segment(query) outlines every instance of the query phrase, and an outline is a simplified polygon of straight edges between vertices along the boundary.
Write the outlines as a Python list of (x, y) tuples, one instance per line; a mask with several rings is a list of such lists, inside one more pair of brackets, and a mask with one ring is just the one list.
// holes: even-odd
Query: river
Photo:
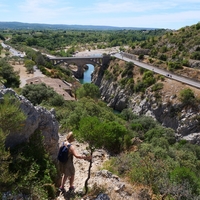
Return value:
[[(80, 83), (82, 84), (87, 83), (91, 83), (91, 74), (92, 74), (94, 70), (94, 66), (90, 64), (86, 64), (88, 65), (88, 71), (87, 69), (84, 73), (84, 78), (83, 79), (79, 79)], [(114, 110), (113, 108), (113, 113), (118, 114), (120, 114), (120, 111)]]
[(84, 75), (83, 79), (79, 79), (79, 80), (81, 83), (82, 84), (87, 83), (91, 83), (91, 74), (92, 74), (94, 70), (94, 66), (90, 64), (87, 64), (88, 68), (84, 73)]

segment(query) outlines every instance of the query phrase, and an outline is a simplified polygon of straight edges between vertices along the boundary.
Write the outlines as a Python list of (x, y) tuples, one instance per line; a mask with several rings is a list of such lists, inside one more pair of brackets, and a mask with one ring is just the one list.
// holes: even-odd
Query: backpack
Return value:
[(65, 163), (66, 163), (68, 159), (68, 155), (69, 149), (71, 145), (72, 144), (68, 144), (67, 147), (64, 145), (64, 141), (63, 144), (59, 149), (58, 155), (57, 158), (60, 162)]

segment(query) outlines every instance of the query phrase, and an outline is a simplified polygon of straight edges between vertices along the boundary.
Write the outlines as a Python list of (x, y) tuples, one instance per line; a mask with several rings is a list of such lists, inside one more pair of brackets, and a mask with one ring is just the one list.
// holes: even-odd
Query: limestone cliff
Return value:
[(1, 89), (0, 92), (0, 98), (4, 98), (2, 97), (7, 93), (15, 95), (17, 99), (18, 98), (21, 103), (20, 102), (20, 107), (27, 117), (23, 127), (19, 132), (10, 132), (6, 139), (6, 146), (11, 148), (23, 142), (24, 142), (28, 141), (30, 137), (35, 131), (39, 129), (43, 135), (44, 137), (44, 145), (47, 151), (55, 162), (56, 158), (57, 160), (58, 142), (59, 138), (58, 131), (59, 126), (54, 114), (55, 114), (53, 109), (49, 111), (46, 109), (40, 106), (33, 106), (33, 104), (23, 96), (20, 96), (14, 92), (14, 90), (7, 88), (9, 89)]
[[(147, 88), (144, 93), (135, 93), (131, 91), (129, 87), (123, 87), (120, 83), (121, 75), (118, 75), (118, 77), (110, 76), (110, 79), (106, 74), (101, 72), (101, 76), (98, 76), (99, 73), (102, 69), (94, 71), (92, 82), (98, 85), (100, 89), (102, 99), (111, 107), (116, 110), (121, 111), (126, 108), (130, 108), (133, 112), (139, 115), (146, 115), (151, 116), (158, 121), (164, 126), (174, 129), (176, 133), (178, 139), (184, 139), (189, 140), (193, 143), (200, 144), (200, 113), (199, 115), (200, 106), (192, 106), (186, 107), (178, 100), (177, 96), (179, 91), (174, 89), (174, 93), (167, 94), (168, 91), (163, 90), (152, 92), (151, 87)], [(113, 75), (113, 69), (116, 65), (120, 66), (117, 69), (122, 71), (122, 67), (119, 63), (120, 61), (116, 59), (115, 63), (111, 63), (107, 70)], [(181, 83), (172, 82), (174, 83), (169, 83), (168, 88), (173, 87)], [(133, 74), (135, 75), (139, 73), (135, 71)], [(182, 85), (180, 87), (182, 88), (187, 87)], [(168, 84), (165, 80), (164, 84)], [(99, 81), (97, 82), (97, 76)]]

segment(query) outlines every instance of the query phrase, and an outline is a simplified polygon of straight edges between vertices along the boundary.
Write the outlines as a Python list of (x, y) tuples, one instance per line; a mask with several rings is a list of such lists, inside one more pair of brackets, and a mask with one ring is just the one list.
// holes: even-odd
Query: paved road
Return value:
[(25, 56), (24, 55), (23, 53), (18, 51), (10, 46), (5, 44), (2, 42), (1, 44), (3, 48), (8, 48), (10, 53), (14, 56), (21, 57), (21, 58)]
[(132, 62), (136, 65), (143, 68), (154, 71), (156, 73), (166, 76), (168, 78), (174, 79), (175, 80), (186, 84), (189, 85), (193, 86), (200, 89), (200, 82), (196, 81), (186, 77), (181, 76), (174, 74), (173, 74), (169, 71), (164, 70), (156, 67), (139, 61), (134, 59), (127, 58), (120, 53), (117, 53), (112, 56), (116, 56), (115, 57), (128, 62)]

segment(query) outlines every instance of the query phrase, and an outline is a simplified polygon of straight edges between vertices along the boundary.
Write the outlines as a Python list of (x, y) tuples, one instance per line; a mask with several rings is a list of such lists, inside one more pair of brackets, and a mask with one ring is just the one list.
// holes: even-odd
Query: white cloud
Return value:
[[(111, 18), (106, 20), (107, 25), (108, 24), (113, 24), (113, 26), (132, 27), (142, 27), (161, 28), (167, 28), (176, 29), (189, 25), (198, 23), (199, 19), (198, 16), (200, 16), (200, 11), (193, 12), (189, 11), (187, 12), (176, 13), (168, 14), (169, 13), (161, 14), (147, 15), (132, 17), (128, 17), (120, 18), (122, 17), (116, 18)], [(104, 20), (102, 20), (102, 21), (98, 20), (99, 25), (100, 23), (101, 25)]]
[(150, 10), (160, 9), (163, 10), (167, 8), (168, 4), (162, 3), (154, 3), (150, 2), (146, 3), (129, 1), (119, 2), (120, 3), (107, 1), (106, 2), (102, 2), (96, 3), (91, 7), (83, 9), (85, 12), (100, 13), (121, 13), (136, 12), (136, 13), (149, 11)]
[(174, 0), (162, 1), (158, 0), (146, 1), (145, 0), (141, 1), (133, 0), (134, 1), (126, 0), (128, 1), (116, 0), (109, 0), (107, 1), (97, 1), (88, 7), (82, 8), (77, 8), (79, 11), (79, 13), (83, 13), (88, 14), (86, 13), (101, 14), (118, 14), (123, 13), (127, 15), (128, 14), (134, 15), (138, 14), (140, 15), (146, 12), (155, 13), (160, 13), (166, 11), (170, 12), (168, 13), (174, 12), (178, 12), (182, 9), (187, 10), (195, 10), (199, 7), (200, 10), (200, 2), (196, 0), (192, 0), (192, 3), (188, 0)]
[(26, 0), (25, 2), (20, 5), (19, 4), (20, 11), (26, 15), (26, 19), (27, 21), (45, 23), (45, 21), (50, 21), (53, 19), (57, 18), (57, 21), (59, 21), (59, 16), (61, 13), (65, 13), (72, 9), (70, 7), (66, 5), (59, 5), (58, 1), (54, 0), (30, 0), (32, 1)]
[[(40, 23), (71, 24), (100, 25), (145, 27), (161, 27), (168, 28), (179, 27), (185, 24), (197, 23), (199, 20), (200, 0), (162, 0), (164, 1), (156, 0), (86, 0), (86, 2), (73, 0), (16, 0), (1, 0), (0, 5), (1, 11), (0, 16), (0, 20), (21, 21), (21, 22)], [(9, 12), (6, 17), (6, 11)], [(8, 5), (12, 3), (12, 6)]]

